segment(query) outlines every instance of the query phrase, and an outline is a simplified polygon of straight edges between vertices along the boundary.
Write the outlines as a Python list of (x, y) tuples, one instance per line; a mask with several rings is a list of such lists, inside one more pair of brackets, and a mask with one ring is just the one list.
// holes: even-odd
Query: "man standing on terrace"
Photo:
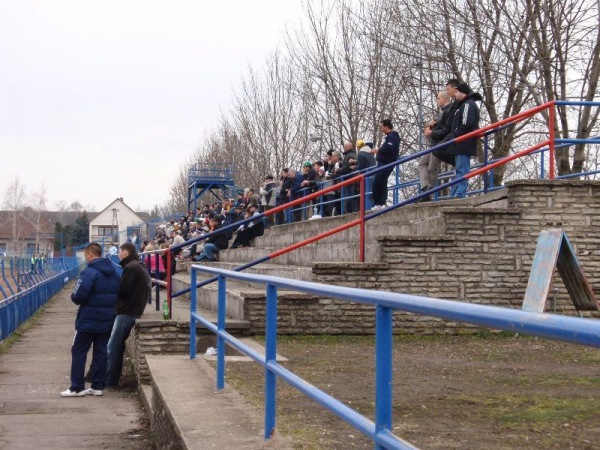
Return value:
[(129, 336), (131, 330), (135, 324), (135, 320), (142, 315), (151, 293), (151, 281), (147, 269), (140, 261), (135, 246), (131, 243), (126, 243), (120, 246), (120, 264), (123, 269), (115, 310), (116, 316), (108, 344), (108, 361), (106, 375), (106, 387), (117, 387), (121, 376), (125, 346), (125, 342)]
[[(76, 331), (71, 350), (72, 355), (71, 374), (71, 383), (70, 388), (60, 393), (62, 397), (81, 397), (87, 395), (102, 396), (105, 385), (105, 379), (107, 368), (107, 346), (113, 325), (120, 281), (119, 276), (112, 262), (107, 258), (101, 258), (101, 247), (96, 243), (91, 243), (84, 248), (84, 256), (88, 265), (81, 273), (75, 285), (70, 299), (79, 306), (75, 326)], [(93, 350), (91, 377), (91, 385), (90, 389), (85, 389), (84, 373), (87, 354), (93, 343)]]
[[(450, 131), (452, 121), (453, 105), (451, 102), (451, 98), (447, 91), (440, 91), (437, 96), (437, 104), (441, 111), (437, 118), (431, 121), (424, 130), (425, 137), (430, 139), (430, 147), (436, 146), (444, 140)], [(435, 187), (439, 173), (441, 164), (441, 160), (431, 153), (422, 156), (419, 160), (418, 166), (421, 189), (421, 193), (427, 191)], [(420, 201), (429, 201), (431, 196), (425, 196)]]
[[(482, 101), (482, 96), (478, 93), (473, 92), (467, 83), (460, 83), (456, 89), (455, 97), (456, 107), (453, 117), (450, 132), (446, 138), (446, 141), (458, 138), (479, 129), (480, 111), (475, 101)], [(441, 154), (441, 160), (445, 154), (455, 156), (456, 180), (468, 174), (470, 170), (470, 158), (477, 155), (477, 138), (472, 138), (458, 143), (456, 142), (446, 149), (434, 152), (435, 155)], [(451, 191), (451, 197), (456, 198), (465, 198), (468, 186), (468, 180), (464, 180), (452, 186)]]
[[(398, 132), (394, 131), (392, 122), (388, 119), (383, 119), (379, 125), (380, 131), (385, 134), (384, 140), (378, 149), (373, 149), (372, 153), (376, 155), (376, 159), (378, 167), (384, 166), (397, 160), (399, 155), (400, 137)], [(372, 186), (372, 201), (374, 205), (371, 209), (374, 210), (384, 209), (385, 207), (388, 195), (388, 179), (395, 166), (392, 166), (375, 174)]]

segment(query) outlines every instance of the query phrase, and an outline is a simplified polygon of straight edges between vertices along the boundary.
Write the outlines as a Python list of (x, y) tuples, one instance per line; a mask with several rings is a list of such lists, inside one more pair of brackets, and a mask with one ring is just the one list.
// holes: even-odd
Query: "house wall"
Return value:
[(127, 242), (127, 228), (133, 226), (140, 226), (142, 236), (145, 232), (145, 225), (140, 217), (124, 203), (117, 200), (111, 204), (90, 221), (89, 226), (90, 241), (104, 242), (106, 245), (114, 241), (113, 236), (100, 236), (98, 231), (99, 227), (105, 226), (109, 227), (113, 225), (113, 209), (117, 208), (117, 223), (118, 229), (117, 233), (118, 237), (117, 241), (119, 245)]

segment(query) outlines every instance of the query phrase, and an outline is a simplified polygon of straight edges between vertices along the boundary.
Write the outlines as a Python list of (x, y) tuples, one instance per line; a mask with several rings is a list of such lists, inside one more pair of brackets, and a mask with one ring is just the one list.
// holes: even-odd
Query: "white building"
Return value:
[(117, 198), (104, 209), (89, 222), (89, 228), (90, 242), (97, 242), (104, 246), (108, 246), (114, 242), (117, 246), (129, 241), (133, 242), (139, 246), (141, 238), (146, 233), (146, 225), (141, 217), (128, 206), (124, 203), (123, 198)]

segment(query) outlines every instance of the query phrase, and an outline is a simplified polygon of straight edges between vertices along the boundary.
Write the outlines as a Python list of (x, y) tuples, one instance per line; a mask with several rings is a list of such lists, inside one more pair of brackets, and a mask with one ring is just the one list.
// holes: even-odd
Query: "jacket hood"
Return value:
[(483, 99), (483, 98), (481, 94), (477, 92), (473, 92), (465, 97), (464, 101), (468, 98), (470, 98), (474, 100), (475, 101), (482, 101)]
[(109, 276), (115, 273), (116, 269), (111, 260), (107, 258), (98, 258), (89, 263), (89, 267), (91, 267), (97, 270), (105, 275)]

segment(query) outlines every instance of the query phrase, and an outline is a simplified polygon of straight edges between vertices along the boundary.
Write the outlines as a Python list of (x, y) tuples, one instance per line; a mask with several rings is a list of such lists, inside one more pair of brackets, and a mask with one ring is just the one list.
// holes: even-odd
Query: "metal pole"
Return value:
[(277, 287), (267, 283), (266, 290), (266, 319), (265, 378), (265, 439), (269, 439), (274, 431), (276, 422), (276, 374), (269, 369), (269, 362), (276, 362), (277, 334)]
[(422, 56), (420, 56), (418, 65), (419, 69), (419, 110), (418, 115), (419, 113), (419, 125), (418, 123), (419, 131), (419, 151), (423, 151), (423, 136), (424, 138), (423, 131), (424, 133), (423, 126), (424, 126), (423, 119), (423, 90), (422, 86), (423, 66), (423, 61)]
[[(376, 434), (385, 430), (391, 431), (392, 427), (392, 387), (393, 369), (392, 352), (393, 312), (390, 308), (377, 305), (376, 308), (376, 388), (375, 411)], [(375, 450), (384, 450), (383, 446), (376, 444)]]
[(220, 390), (224, 389), (225, 377), (225, 340), (221, 335), (225, 330), (226, 302), (226, 280), (224, 276), (220, 274), (218, 277), (218, 297), (217, 320), (217, 326), (218, 330), (217, 335), (217, 389)]
[[(191, 304), (190, 309), (190, 359), (195, 359), (196, 355), (196, 321), (193, 314), (197, 312), (197, 289), (191, 289), (190, 296), (190, 300)], [(196, 287), (197, 281), (197, 274), (196, 270), (192, 268), (191, 273), (191, 285)]]
[(553, 101), (549, 108), (549, 175), (549, 179), (553, 180), (555, 177), (555, 114), (555, 104)]
[(360, 262), (365, 262), (365, 244), (366, 240), (365, 219), (366, 192), (366, 180), (364, 176), (362, 176), (359, 185), (360, 189), (359, 206), (360, 221), (359, 236), (359, 256)]

